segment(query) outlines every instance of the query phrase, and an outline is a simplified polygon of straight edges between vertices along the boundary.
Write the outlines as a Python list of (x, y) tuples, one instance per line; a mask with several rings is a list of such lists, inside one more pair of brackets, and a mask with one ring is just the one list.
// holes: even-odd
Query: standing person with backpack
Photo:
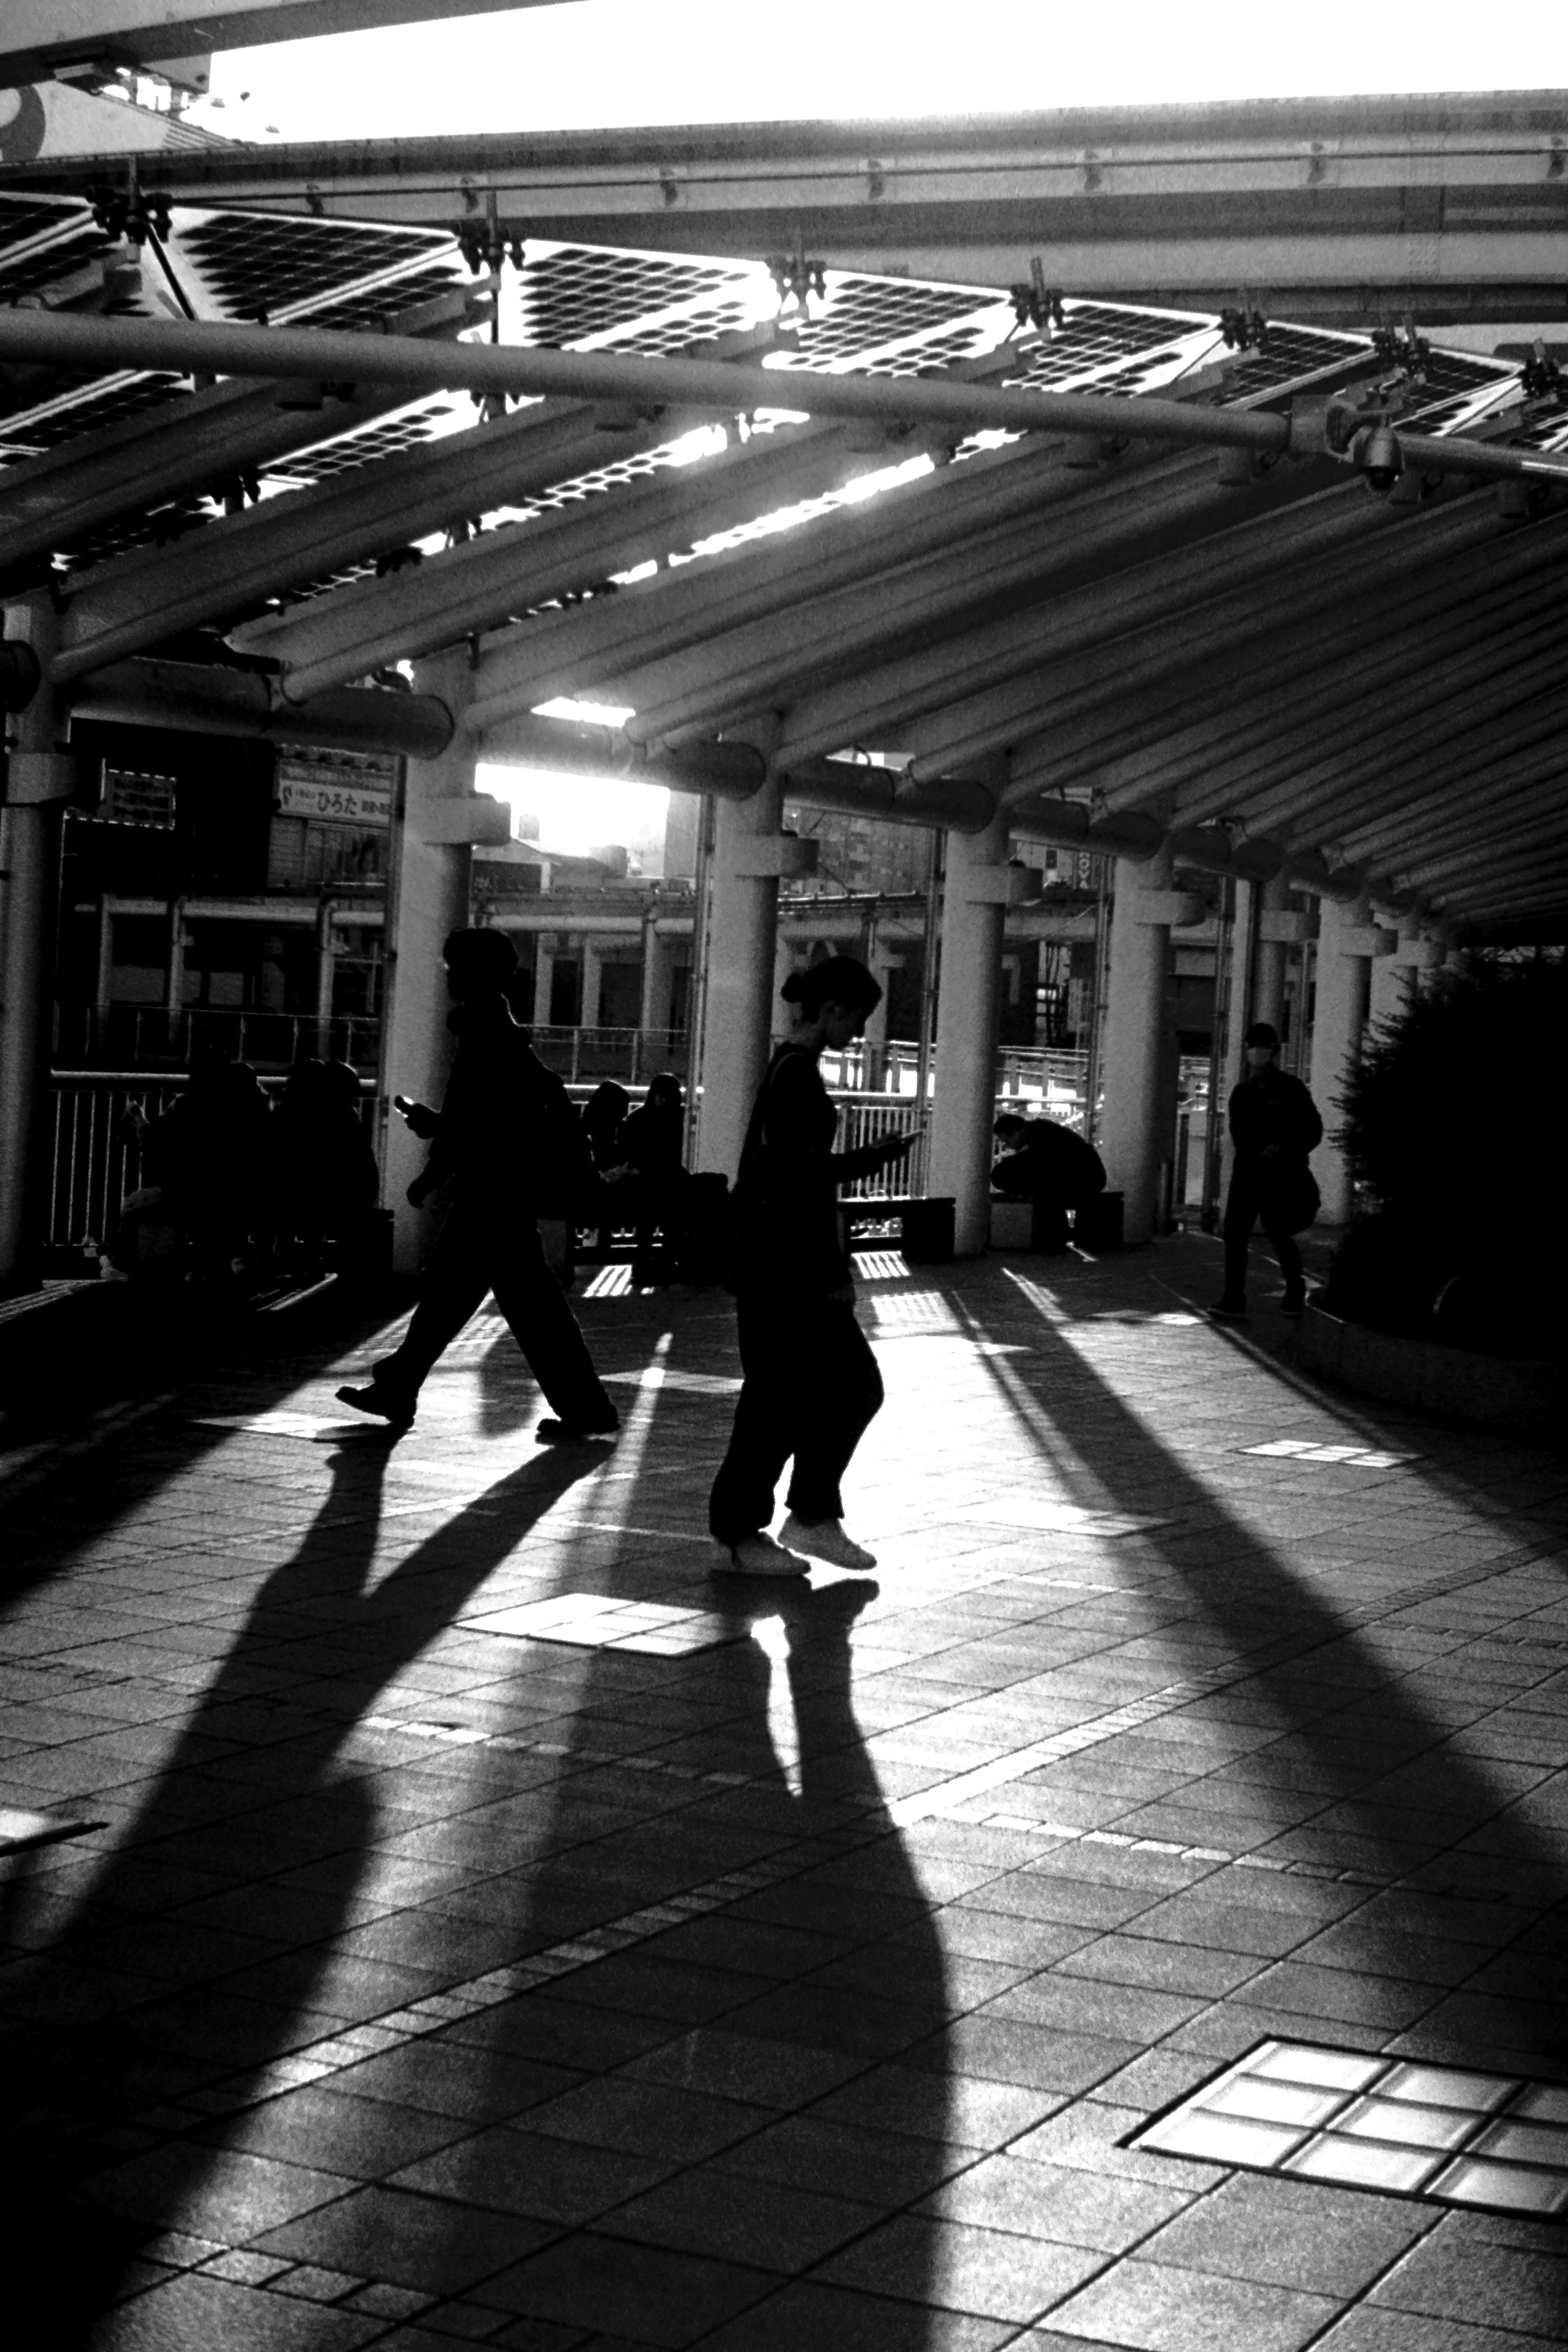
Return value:
[[(866, 1428), (884, 1401), (881, 1378), (872, 1351), (855, 1318), (853, 1277), (836, 1206), (840, 1182), (873, 1172), (908, 1153), (917, 1138), (913, 1131), (849, 1153), (833, 1151), (837, 1116), (816, 1066), (823, 1049), (841, 1050), (861, 1033), (882, 992), (867, 966), (852, 958), (837, 956), (789, 976), (781, 993), (795, 1009), (795, 1029), (771, 1060), (748, 1127), (735, 1190), (732, 1274), (743, 1381), (727, 1454), (712, 1488), (709, 1520), (725, 1570), (752, 1575), (804, 1575), (811, 1560), (867, 1571), (876, 1560), (844, 1530), (840, 1480)], [(787, 1515), (778, 1542), (768, 1532), (778, 1479), (793, 1456)]]
[(537, 1220), (570, 1213), (586, 1172), (582, 1130), (561, 1080), (540, 1061), (512, 1015), (505, 992), (517, 963), (512, 943), (498, 930), (469, 929), (450, 933), (443, 950), (458, 1043), (441, 1111), (395, 1097), (394, 1102), (414, 1132), (432, 1144), (426, 1168), (407, 1190), (411, 1204), (444, 1193), (447, 1217), (424, 1274), (420, 1300), (400, 1349), (374, 1367), (369, 1385), (339, 1389), (341, 1400), (404, 1429), (413, 1421), (419, 1387), (436, 1361), (491, 1290), (552, 1411), (534, 1430), (543, 1444), (610, 1435), (619, 1418), (595, 1371), (579, 1326), (543, 1252)]
[(1279, 1067), (1279, 1035), (1271, 1024), (1258, 1022), (1247, 1030), (1244, 1045), (1247, 1073), (1230, 1095), (1229, 1121), (1235, 1157), (1224, 1218), (1225, 1284), (1222, 1297), (1209, 1311), (1220, 1319), (1235, 1319), (1247, 1313), (1246, 1287), (1250, 1235), (1259, 1219), (1277, 1256), (1286, 1285), (1280, 1307), (1289, 1315), (1302, 1313), (1306, 1297), (1302, 1259), (1293, 1236), (1312, 1223), (1319, 1207), (1319, 1190), (1307, 1163), (1323, 1133), (1322, 1121), (1307, 1087)]

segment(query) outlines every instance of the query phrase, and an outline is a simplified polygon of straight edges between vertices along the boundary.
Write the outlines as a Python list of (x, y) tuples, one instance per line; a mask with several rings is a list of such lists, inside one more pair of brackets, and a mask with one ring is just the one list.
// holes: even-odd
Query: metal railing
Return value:
[(337, 1015), (323, 1024), (315, 1015), (242, 1008), (186, 1007), (173, 1013), (157, 1004), (61, 1007), (54, 1059), (57, 1069), (108, 1073), (145, 1070), (175, 1075), (188, 1069), (193, 1053), (209, 1045), (261, 1071), (286, 1070), (300, 1056), (345, 1060), (363, 1075), (376, 1071), (381, 1025), (375, 1015)]
[(630, 1087), (642, 1085), (666, 1070), (685, 1081), (689, 1069), (689, 1038), (684, 1030), (595, 1027), (588, 1028), (540, 1025), (530, 1030), (534, 1049), (548, 1066), (572, 1085), (611, 1081)]

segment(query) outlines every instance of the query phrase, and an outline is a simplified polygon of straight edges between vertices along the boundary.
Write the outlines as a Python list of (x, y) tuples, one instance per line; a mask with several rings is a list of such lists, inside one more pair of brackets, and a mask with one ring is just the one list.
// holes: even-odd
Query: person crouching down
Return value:
[(552, 1412), (534, 1430), (541, 1443), (608, 1436), (618, 1427), (618, 1416), (595, 1371), (579, 1326), (543, 1252), (536, 1220), (559, 1214), (582, 1180), (583, 1135), (561, 1080), (540, 1061), (513, 1017), (504, 992), (517, 963), (510, 940), (495, 929), (462, 929), (449, 934), (443, 948), (458, 1043), (442, 1109), (394, 1098), (411, 1129), (432, 1145), (426, 1169), (407, 1189), (413, 1206), (439, 1192), (447, 1213), (425, 1270), (418, 1304), (400, 1348), (374, 1366), (370, 1385), (338, 1389), (340, 1400), (403, 1429), (413, 1421), (419, 1387), (434, 1364), (491, 1291)]
[[(781, 994), (795, 1009), (795, 1032), (773, 1054), (753, 1109), (742, 1154), (735, 1195), (731, 1268), (743, 1381), (728, 1451), (711, 1492), (709, 1525), (723, 1554), (720, 1569), (752, 1575), (802, 1575), (809, 1559), (868, 1571), (876, 1559), (844, 1531), (840, 1481), (860, 1438), (883, 1402), (883, 1386), (874, 1355), (855, 1318), (853, 1276), (836, 1205), (839, 1183), (889, 1166), (911, 1150), (918, 1129), (850, 1153), (833, 1150), (837, 1117), (816, 1065), (824, 1048), (841, 1050), (860, 1034), (882, 991), (867, 967), (851, 957), (833, 957), (786, 979)], [(768, 1533), (778, 1480), (792, 1456), (794, 1466), (780, 1542)]]

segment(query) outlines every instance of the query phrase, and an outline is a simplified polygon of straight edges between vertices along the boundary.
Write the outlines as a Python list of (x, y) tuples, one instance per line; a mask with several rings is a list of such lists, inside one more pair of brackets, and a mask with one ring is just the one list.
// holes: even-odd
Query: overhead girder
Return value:
[(1316, 725), (1308, 722), (1276, 737), (1265, 722), (1237, 751), (1199, 743), (1165, 763), (1140, 762), (1136, 774), (1100, 778), (1109, 804), (1138, 806), (1152, 799), (1174, 801), (1191, 823), (1268, 808), (1268, 824), (1354, 793), (1363, 781), (1403, 765), (1429, 740), (1442, 747), (1454, 740), (1454, 730), (1537, 691), (1559, 671), (1548, 623), (1542, 632), (1544, 643), (1510, 656), (1508, 640), (1486, 660), (1456, 662), (1444, 682), (1393, 677), (1379, 687), (1371, 713), (1358, 699)]
[(1562, 723), (1565, 698), (1547, 690), (1563, 673), (1560, 656), (1541, 657), (1530, 677), (1530, 699), (1516, 709), (1521, 679), (1515, 678), (1495, 692), (1472, 690), (1457, 715), (1440, 714), (1428, 725), (1407, 719), (1398, 727), (1398, 755), (1390, 755), (1387, 737), (1360, 763), (1342, 762), (1321, 773), (1306, 767), (1280, 779), (1265, 763), (1249, 785), (1238, 786), (1234, 798), (1250, 824), (1271, 830), (1283, 826), (1309, 826), (1319, 838), (1337, 838), (1341, 826), (1354, 820), (1370, 793), (1392, 790), (1407, 777), (1419, 781), (1428, 773), (1435, 757), (1449, 762), (1470, 755), (1479, 774), (1497, 757), (1538, 740)]
[[(1477, 795), (1475, 772), (1468, 760), (1436, 772), (1431, 788), (1414, 794), (1394, 812), (1357, 823), (1352, 832), (1358, 853), (1382, 862), (1396, 853), (1410, 837), (1412, 813), (1419, 816), (1422, 855), (1430, 855), (1452, 843), (1468, 843), (1475, 838)], [(1533, 807), (1561, 789), (1568, 766), (1562, 746), (1551, 740), (1487, 765), (1486, 801), (1489, 820), (1527, 803)]]
[[(1043, 591), (1054, 582), (1058, 596), (1137, 567), (1188, 559), (1194, 532), (1206, 541), (1235, 515), (1235, 496), (1218, 490), (1209, 468), (1187, 458), (1147, 468), (1136, 497), (1105, 495), (1086, 511), (1078, 500), (1063, 510), (1059, 529), (1047, 540), (1026, 520), (919, 564), (904, 565), (765, 623), (711, 640), (700, 651), (630, 675), (620, 681), (638, 729), (672, 738), (731, 722), (757, 709), (789, 707), (784, 740), (798, 752), (831, 751), (853, 741), (876, 740), (882, 713), (867, 706), (865, 661), (881, 646), (920, 647), (905, 660), (921, 666), (925, 703), (946, 697), (940, 680), (953, 624), (1000, 614), (1037, 615)], [(1310, 495), (1310, 477), (1254, 485), (1259, 504)]]
[(1445, 894), (1463, 888), (1468, 876), (1485, 874), (1488, 858), (1510, 859), (1521, 850), (1534, 856), (1551, 845), (1561, 813), (1561, 798), (1557, 795), (1549, 805), (1539, 803), (1526, 814), (1500, 824), (1494, 819), (1489, 829), (1485, 852), (1478, 854), (1472, 842), (1448, 847), (1440, 854), (1422, 852), (1412, 856), (1401, 869), (1417, 890)]
[[(1472, 549), (1433, 564), (1430, 550), (1379, 546), (1377, 567), (1346, 563), (1342, 595), (1333, 593), (1332, 565), (1313, 565), (1331, 578), (1300, 584), (1300, 604), (1292, 601), (1293, 572), (1250, 614), (1242, 597), (1226, 597), (1216, 620), (1213, 608), (1139, 633), (1138, 640), (1114, 639), (1072, 666), (1079, 688), (1029, 717), (1046, 722), (1011, 744), (1013, 773), (1021, 779), (1037, 772), (1063, 781), (1135, 753), (1141, 742), (1183, 728), (1246, 726), (1259, 696), (1267, 690), (1270, 718), (1311, 668), (1403, 647), (1429, 649), (1468, 623), (1505, 608), (1525, 610), (1540, 593), (1539, 575), (1568, 561), (1568, 517), (1558, 535), (1497, 537), (1500, 526), (1477, 504), (1468, 519), (1487, 531)], [(966, 730), (951, 746), (950, 760), (975, 737)], [(912, 762), (918, 774), (937, 764), (931, 753)]]
[[(194, 393), (172, 408), (163, 404), (13, 464), (0, 473), (0, 579), (131, 516), (142, 515), (370, 424), (407, 404), (405, 388), (372, 383), (323, 386), (315, 408), (301, 404), (294, 380), (265, 382), (227, 381)], [(455, 335), (490, 305), (467, 288), (411, 310), (397, 323), (404, 333)]]
[[(311, 599), (307, 607), (236, 632), (234, 642), (283, 661), (290, 692), (308, 693), (395, 659), (419, 654), (489, 629), (519, 609), (601, 585), (610, 574), (836, 488), (888, 459), (886, 451), (848, 452), (837, 427), (807, 425), (784, 428), (707, 461), (689, 478), (678, 468), (645, 488), (623, 490), (552, 519), (490, 533), (438, 554), (389, 589), (378, 583), (351, 586)], [(474, 713), (476, 724), (503, 714), (487, 706)]]
[(864, 668), (849, 685), (800, 695), (785, 718), (785, 739), (806, 748), (891, 739), (914, 718), (1048, 662), (1064, 659), (1144, 625), (1163, 625), (1209, 595), (1269, 579), (1295, 549), (1331, 549), (1399, 526), (1399, 518), (1369, 498), (1338, 488), (1311, 494), (1286, 513), (1221, 527), (1179, 552), (1123, 565), (1121, 570), (914, 652), (900, 651)]
[(787, 611), (903, 562), (910, 562), (1028, 509), (1037, 513), (1059, 499), (1068, 512), (1080, 508), (1105, 486), (1065, 466), (1058, 445), (1027, 441), (981, 453), (942, 473), (892, 488), (876, 499), (816, 519), (805, 530), (778, 533), (632, 585), (621, 593), (563, 614), (541, 614), (482, 648), (476, 677), (475, 717), (482, 725), (567, 690), (582, 695), (608, 679), (638, 674), (654, 662), (709, 642), (716, 621), (726, 629)]
[(1500, 627), (1488, 629), (1481, 615), (1468, 635), (1458, 623), (1429, 648), (1385, 644), (1363, 650), (1337, 666), (1285, 677), (1246, 699), (1237, 698), (1205, 719), (1163, 732), (1157, 719), (1132, 731), (1142, 739), (1137, 750), (1100, 759), (1089, 742), (1064, 759), (1059, 775), (1066, 785), (1091, 781), (1111, 805), (1138, 804), (1152, 794), (1175, 794), (1191, 817), (1228, 814), (1234, 792), (1247, 789), (1261, 769), (1279, 778), (1309, 770), (1345, 778), (1365, 763), (1369, 697), (1377, 697), (1376, 724), (1390, 732), (1414, 723), (1428, 733), (1440, 710), (1561, 643), (1561, 623), (1533, 602), (1525, 615), (1504, 612)]
[(545, 490), (572, 476), (658, 446), (680, 428), (669, 421), (635, 421), (623, 412), (549, 403), (473, 426), (439, 441), (376, 460), (309, 489), (285, 494), (215, 522), (170, 547), (142, 550), (96, 568), (73, 585), (51, 674), (59, 683), (156, 645), (183, 630), (225, 619), (265, 598), (385, 552), (423, 535)]
[[(1347, 625), (1359, 610), (1373, 610), (1384, 585), (1447, 566), (1506, 539), (1510, 530), (1485, 498), (1469, 497), (1413, 515), (1398, 509), (1381, 510), (1404, 528), (1298, 553), (1282, 542), (1273, 572), (1196, 595), (1182, 582), (1173, 606), (1131, 629), (1114, 631), (1079, 650), (904, 722), (902, 739), (918, 772), (986, 750), (1009, 749), (1016, 761), (1034, 735), (1112, 698), (1121, 706), (1131, 693), (1156, 692), (1164, 679), (1188, 679), (1197, 664), (1233, 665), (1242, 675), (1259, 659), (1258, 640), (1317, 625)], [(1353, 492), (1338, 488), (1321, 494), (1354, 515)], [(1281, 519), (1270, 522), (1270, 534), (1281, 533)]]
[(285, 705), (272, 678), (253, 671), (174, 662), (141, 660), (109, 667), (79, 683), (69, 698), (70, 720), (104, 721), (218, 737), (240, 737), (424, 758), (437, 758), (452, 740), (456, 726), (449, 708), (435, 697), (373, 688), (342, 688), (302, 705)]

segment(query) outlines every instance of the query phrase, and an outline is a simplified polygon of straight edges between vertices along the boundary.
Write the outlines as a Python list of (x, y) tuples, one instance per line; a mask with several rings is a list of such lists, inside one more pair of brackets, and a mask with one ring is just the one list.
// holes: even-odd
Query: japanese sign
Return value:
[(363, 827), (387, 827), (391, 821), (392, 782), (352, 770), (281, 760), (278, 762), (275, 803), (277, 812), (315, 821)]

